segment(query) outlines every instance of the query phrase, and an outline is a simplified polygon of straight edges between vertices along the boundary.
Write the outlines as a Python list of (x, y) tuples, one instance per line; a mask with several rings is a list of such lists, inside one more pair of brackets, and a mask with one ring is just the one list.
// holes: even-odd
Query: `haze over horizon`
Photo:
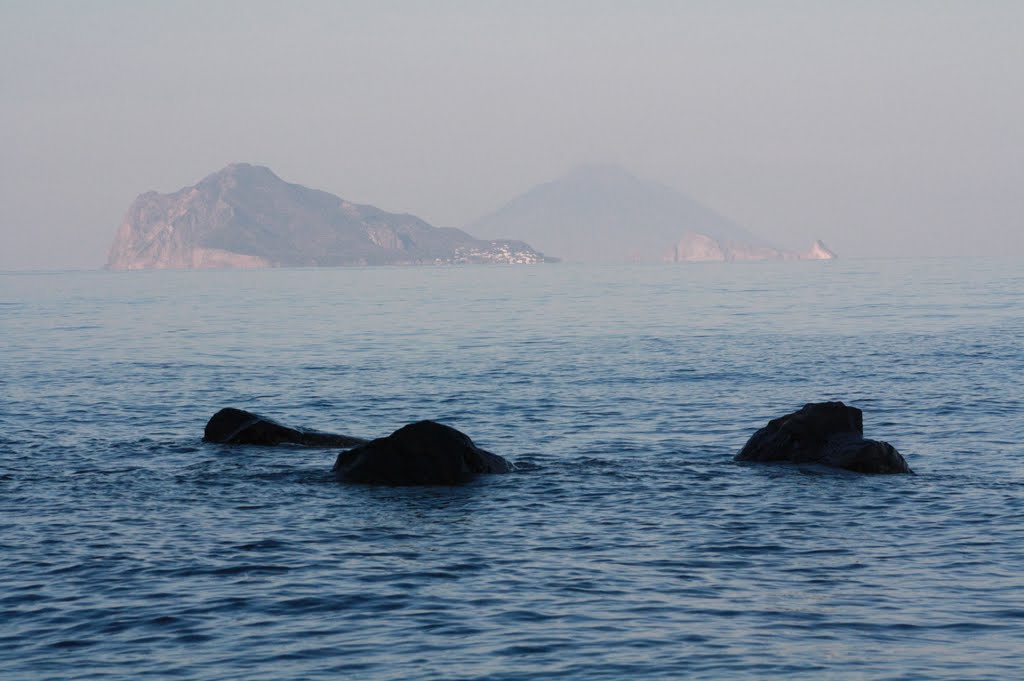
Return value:
[(129, 204), (144, 191), (174, 192), (234, 161), (264, 164), (286, 180), (395, 212), (410, 212), (437, 226), (466, 227), (531, 188), (589, 162), (611, 163), (685, 193), (767, 240), (800, 247), (819, 237), (842, 256), (1024, 255), (1024, 122), (1024, 4), (1010, 2), (778, 3), (450, 2), (305, 2), (299, 7), (268, 2), (88, 3), (12, 1), (0, 5), (0, 118), (4, 152), (0, 159), (0, 269), (99, 268)]

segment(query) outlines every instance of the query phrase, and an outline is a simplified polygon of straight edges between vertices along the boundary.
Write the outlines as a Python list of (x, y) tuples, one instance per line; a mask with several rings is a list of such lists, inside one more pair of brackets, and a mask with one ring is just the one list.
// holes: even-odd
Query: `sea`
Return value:
[[(1024, 260), (994, 257), (688, 265), (585, 265), (396, 267), (238, 271), (8, 272), (0, 276), (0, 679), (20, 679), (1014, 679), (1024, 670)], [(366, 437), (383, 436), (412, 421), (431, 418), (455, 427), (520, 468), (455, 487), (389, 487), (337, 483), (331, 473), (335, 449), (209, 445), (201, 440), (206, 420), (224, 406), (248, 409), (292, 425)], [(810, 401), (840, 400), (863, 410), (866, 436), (893, 443), (917, 475), (872, 476), (796, 465), (736, 463), (732, 458), (756, 429)]]

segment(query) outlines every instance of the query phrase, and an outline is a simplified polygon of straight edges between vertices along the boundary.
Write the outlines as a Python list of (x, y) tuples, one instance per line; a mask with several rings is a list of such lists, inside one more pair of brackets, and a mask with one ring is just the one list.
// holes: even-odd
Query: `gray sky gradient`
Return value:
[(438, 226), (462, 226), (539, 182), (555, 178), (581, 162), (609, 161), (685, 192), (774, 242), (801, 248), (817, 237), (844, 256), (1024, 254), (1024, 2), (1009, 1), (603, 2), (384, 2), (63, 2), (2, 0), (0, 18), (0, 269), (100, 267), (128, 204), (143, 190), (174, 191), (235, 160), (267, 164), (285, 179), (389, 210), (412, 212)]

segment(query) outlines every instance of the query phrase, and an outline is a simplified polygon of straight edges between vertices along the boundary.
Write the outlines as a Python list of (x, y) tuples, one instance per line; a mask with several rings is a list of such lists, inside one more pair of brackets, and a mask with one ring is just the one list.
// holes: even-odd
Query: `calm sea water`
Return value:
[[(0, 676), (13, 679), (174, 678), (234, 679), (460, 678), (1019, 678), (1024, 660), (1024, 261), (955, 259), (712, 266), (387, 268), (234, 272), (22, 273), (0, 275)], [(432, 418), (457, 426), (482, 446), (523, 464), (523, 471), (454, 488), (387, 488), (338, 484), (330, 474), (335, 451), (219, 446), (200, 442), (205, 421), (223, 405), (249, 408), (291, 424), (365, 436), (384, 435), (412, 420)], [(866, 476), (731, 462), (748, 436), (770, 418), (823, 399), (841, 399), (864, 409), (866, 434), (894, 443), (918, 476)]]

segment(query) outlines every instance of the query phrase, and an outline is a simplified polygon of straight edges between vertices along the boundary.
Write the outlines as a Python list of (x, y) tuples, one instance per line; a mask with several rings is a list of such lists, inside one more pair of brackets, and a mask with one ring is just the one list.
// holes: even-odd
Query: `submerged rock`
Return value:
[(794, 413), (772, 420), (764, 427), (755, 432), (734, 459), (738, 461), (768, 462), (779, 461), (803, 464), (819, 464), (864, 473), (913, 473), (903, 456), (889, 443), (863, 438), (862, 411), (839, 402), (809, 403)]
[(388, 436), (374, 440), (339, 454), (332, 470), (340, 481), (392, 485), (452, 485), (467, 481), (479, 474), (512, 472), (516, 468), (505, 459), (477, 447), (467, 435), (446, 425), (427, 420), (406, 425)]
[(206, 424), (203, 441), (228, 444), (242, 444), (265, 445), (295, 444), (313, 447), (350, 447), (365, 443), (365, 439), (310, 430), (287, 427), (271, 419), (243, 410), (232, 408), (224, 408), (217, 412)]

